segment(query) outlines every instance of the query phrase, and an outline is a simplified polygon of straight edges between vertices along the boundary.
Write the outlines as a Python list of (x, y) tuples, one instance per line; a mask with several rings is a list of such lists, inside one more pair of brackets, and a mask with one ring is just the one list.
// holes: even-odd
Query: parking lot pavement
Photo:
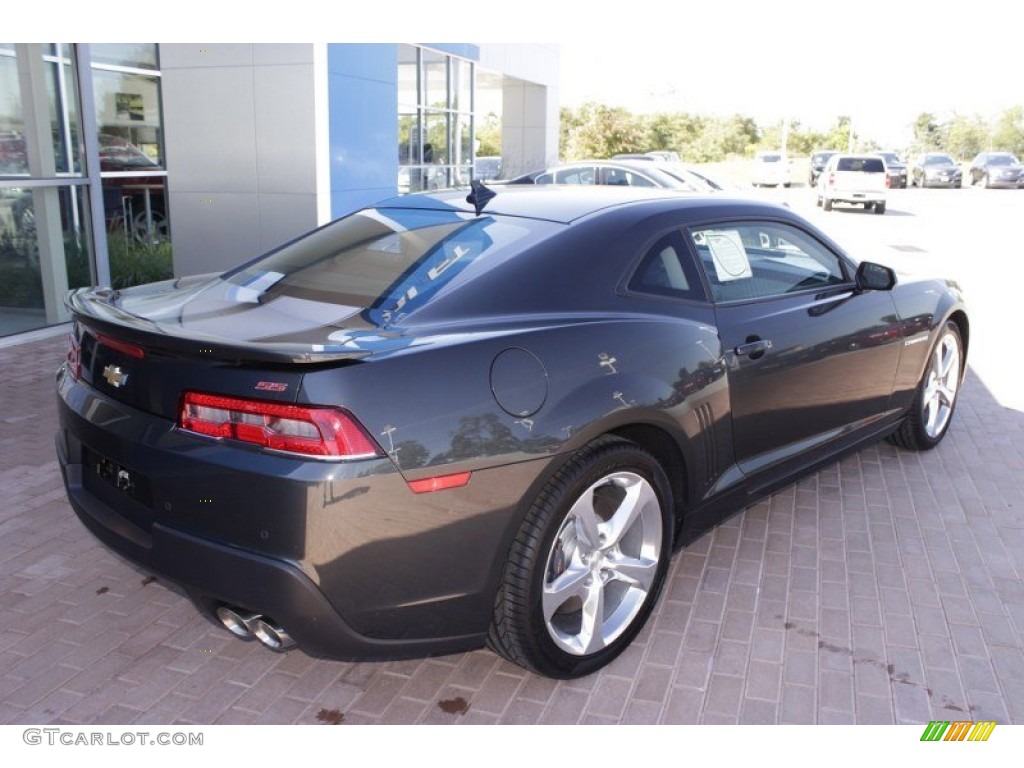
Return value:
[[(0, 723), (32, 724), (389, 723), (925, 723), (934, 719), (1024, 723), (1024, 413), (1019, 402), (1019, 377), (1008, 377), (1005, 353), (1015, 327), (993, 313), (1009, 295), (1012, 264), (986, 271), (985, 260), (1003, 240), (994, 223), (927, 243), (898, 216), (859, 216), (855, 213), (819, 217), (822, 226), (848, 229), (892, 246), (924, 242), (926, 247), (906, 258), (955, 264), (955, 252), (973, 247), (963, 279), (973, 313), (970, 367), (951, 432), (934, 452), (903, 452), (884, 442), (866, 448), (744, 510), (676, 555), (660, 605), (635, 643), (609, 667), (583, 680), (557, 682), (534, 676), (484, 650), (452, 656), (387, 663), (345, 663), (313, 659), (298, 651), (282, 655), (232, 637), (200, 616), (178, 591), (107, 552), (78, 522), (65, 499), (54, 452), (55, 407), (53, 375), (66, 349), (63, 337), (0, 348), (0, 719)], [(990, 198), (964, 190), (953, 205), (1019, 205), (1013, 197)], [(925, 199), (925, 191), (890, 202), (896, 214)]]
[(1024, 721), (1024, 414), (998, 405), (978, 377), (969, 374), (951, 433), (937, 450), (924, 454), (904, 453), (885, 443), (869, 447), (745, 510), (677, 555), (659, 608), (635, 644), (603, 672), (581, 680), (557, 682), (536, 677), (484, 650), (453, 656), (388, 663), (345, 663), (313, 659), (297, 651), (282, 655), (236, 640), (198, 615), (182, 594), (105, 551), (78, 522), (65, 499), (51, 443), (56, 418), (52, 380), (66, 343), (60, 338), (0, 349), (0, 382), (5, 393), (0, 418), (0, 612), (0, 722), (22, 724), (163, 723), (925, 723), (931, 719)]

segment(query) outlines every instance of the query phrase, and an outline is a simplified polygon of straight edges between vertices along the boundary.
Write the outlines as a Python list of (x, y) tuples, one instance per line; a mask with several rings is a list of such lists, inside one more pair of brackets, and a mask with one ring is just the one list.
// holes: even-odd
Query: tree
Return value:
[(942, 126), (938, 123), (935, 115), (924, 111), (914, 120), (913, 127), (915, 145), (919, 151), (933, 151), (943, 149), (944, 141)]
[(566, 160), (594, 158), (606, 158), (619, 153), (634, 153), (646, 151), (644, 130), (641, 121), (624, 108), (607, 106), (591, 102), (584, 105), (574, 114), (570, 112), (568, 121), (564, 124), (561, 139), (561, 155)]
[(476, 151), (477, 156), (491, 157), (502, 155), (501, 120), (494, 112), (490, 112), (476, 125), (475, 134), (478, 145)]
[(988, 142), (989, 128), (983, 119), (977, 115), (970, 117), (954, 114), (948, 123), (947, 136), (945, 148), (948, 153), (960, 159), (968, 159), (972, 158), (986, 147)]
[(999, 150), (1008, 151), (1018, 155), (1024, 154), (1024, 106), (1018, 105), (1005, 110), (996, 121), (992, 133), (992, 147)]

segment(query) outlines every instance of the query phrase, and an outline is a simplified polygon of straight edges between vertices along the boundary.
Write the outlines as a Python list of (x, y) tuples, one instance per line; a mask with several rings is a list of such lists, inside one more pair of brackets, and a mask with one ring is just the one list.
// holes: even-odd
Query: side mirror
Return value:
[(859, 290), (891, 290), (896, 284), (896, 274), (891, 268), (871, 262), (863, 262), (857, 267), (856, 278), (856, 283)]

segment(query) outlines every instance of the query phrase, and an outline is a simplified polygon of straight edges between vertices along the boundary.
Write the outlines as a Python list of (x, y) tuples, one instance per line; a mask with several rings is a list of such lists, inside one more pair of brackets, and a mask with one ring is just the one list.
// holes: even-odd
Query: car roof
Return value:
[[(496, 185), (490, 188), (497, 194), (484, 206), (483, 213), (544, 220), (567, 224), (587, 216), (612, 209), (646, 205), (652, 208), (683, 208), (707, 210), (740, 206), (748, 214), (770, 215), (788, 211), (786, 207), (770, 202), (724, 196), (720, 193), (702, 194), (666, 188), (630, 187), (594, 185), (550, 185), (532, 186)], [(370, 207), (380, 209), (414, 209), (474, 213), (475, 207), (467, 201), (468, 189), (458, 189), (434, 192), (414, 193), (389, 199)]]

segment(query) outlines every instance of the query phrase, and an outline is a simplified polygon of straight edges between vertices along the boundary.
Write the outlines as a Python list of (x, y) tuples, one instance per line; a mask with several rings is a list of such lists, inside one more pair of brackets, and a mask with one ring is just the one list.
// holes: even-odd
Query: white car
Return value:
[(767, 152), (759, 152), (755, 155), (752, 181), (753, 187), (768, 186), (780, 186), (789, 187), (791, 183), (790, 164), (788, 157), (780, 151), (771, 151)]
[(835, 203), (844, 203), (864, 206), (865, 211), (873, 209), (876, 214), (885, 214), (887, 191), (889, 184), (887, 167), (883, 158), (876, 154), (837, 154), (832, 156), (819, 176), (816, 191), (818, 205), (823, 207), (825, 211), (831, 211)]

